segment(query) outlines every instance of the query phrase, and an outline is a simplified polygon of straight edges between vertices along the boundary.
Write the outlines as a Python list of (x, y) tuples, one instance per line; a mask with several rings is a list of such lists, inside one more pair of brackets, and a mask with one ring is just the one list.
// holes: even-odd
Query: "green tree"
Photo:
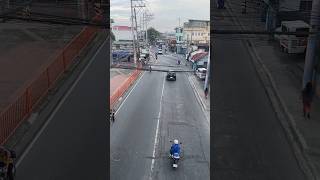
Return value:
[(154, 27), (149, 27), (151, 28), (148, 28), (147, 33), (149, 42), (153, 43), (157, 40), (156, 39), (160, 37), (160, 32), (153, 28)]

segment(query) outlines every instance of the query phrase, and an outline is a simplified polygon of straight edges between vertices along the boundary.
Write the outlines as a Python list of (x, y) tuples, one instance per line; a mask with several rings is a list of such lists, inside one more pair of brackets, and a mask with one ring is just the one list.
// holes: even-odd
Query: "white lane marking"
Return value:
[(115, 115), (117, 114), (127, 99), (133, 91), (144, 75), (145, 73), (144, 71), (143, 73), (139, 78), (133, 87), (123, 101), (123, 103), (122, 101), (118, 109), (116, 110)]
[(159, 111), (157, 119), (157, 124), (155, 137), (154, 144), (152, 159), (151, 166), (151, 170), (150, 179), (152, 179), (153, 169), (154, 169), (155, 157), (156, 149), (158, 142), (159, 125), (160, 117), (161, 117), (162, 103), (164, 88), (165, 81), (165, 77), (164, 76), (162, 90), (160, 99), (160, 103), (158, 104), (160, 104)]
[(67, 98), (71, 93), (80, 80), (86, 72), (90, 66), (95, 60), (95, 58), (105, 44), (108, 40), (109, 39), (106, 39), (96, 52), (91, 61), (87, 64), (85, 68), (80, 74), (76, 80), (71, 87), (63, 97), (55, 109), (51, 114), (48, 119), (45, 123), (41, 128), (39, 132), (37, 133), (35, 137), (28, 146), (16, 163), (16, 166), (19, 167), (19, 166), (25, 157), (29, 152), (42, 133), (46, 128), (53, 118)]

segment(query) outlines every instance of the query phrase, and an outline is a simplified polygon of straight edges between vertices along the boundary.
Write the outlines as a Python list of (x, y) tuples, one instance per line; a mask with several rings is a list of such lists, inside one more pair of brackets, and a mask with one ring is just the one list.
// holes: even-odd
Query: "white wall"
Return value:
[(114, 33), (116, 41), (123, 40), (130, 40), (134, 39), (132, 37), (132, 32), (130, 31), (122, 31), (124, 30), (120, 31), (116, 30), (112, 30), (113, 34)]

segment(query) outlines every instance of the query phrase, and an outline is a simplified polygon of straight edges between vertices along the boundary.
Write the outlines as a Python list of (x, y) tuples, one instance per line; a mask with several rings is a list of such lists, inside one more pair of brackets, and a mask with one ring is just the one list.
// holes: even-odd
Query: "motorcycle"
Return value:
[[(178, 153), (173, 153), (173, 155), (170, 154), (170, 157), (172, 161), (172, 166), (174, 169), (178, 168), (178, 163), (180, 159), (180, 154)], [(179, 144), (181, 145), (183, 143), (180, 142)], [(172, 142), (171, 140), (170, 142)]]
[(2, 162), (0, 162), (0, 180), (14, 180), (15, 172), (16, 174), (16, 169), (14, 161), (16, 157), (16, 153), (15, 152), (11, 150), (12, 151), (8, 151), (10, 152), (10, 156), (11, 162), (7, 167), (6, 164)]

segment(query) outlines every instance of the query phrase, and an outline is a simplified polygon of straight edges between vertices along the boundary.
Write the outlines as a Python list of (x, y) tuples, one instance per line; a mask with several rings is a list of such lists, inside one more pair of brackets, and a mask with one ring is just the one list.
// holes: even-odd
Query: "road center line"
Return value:
[(155, 157), (156, 149), (158, 142), (159, 125), (160, 117), (161, 117), (162, 103), (164, 88), (165, 81), (165, 77), (164, 76), (163, 81), (162, 90), (160, 99), (160, 103), (158, 104), (160, 104), (159, 111), (157, 119), (157, 124), (155, 137), (153, 151), (151, 166), (150, 178), (148, 179), (152, 179), (153, 169), (154, 169)]

